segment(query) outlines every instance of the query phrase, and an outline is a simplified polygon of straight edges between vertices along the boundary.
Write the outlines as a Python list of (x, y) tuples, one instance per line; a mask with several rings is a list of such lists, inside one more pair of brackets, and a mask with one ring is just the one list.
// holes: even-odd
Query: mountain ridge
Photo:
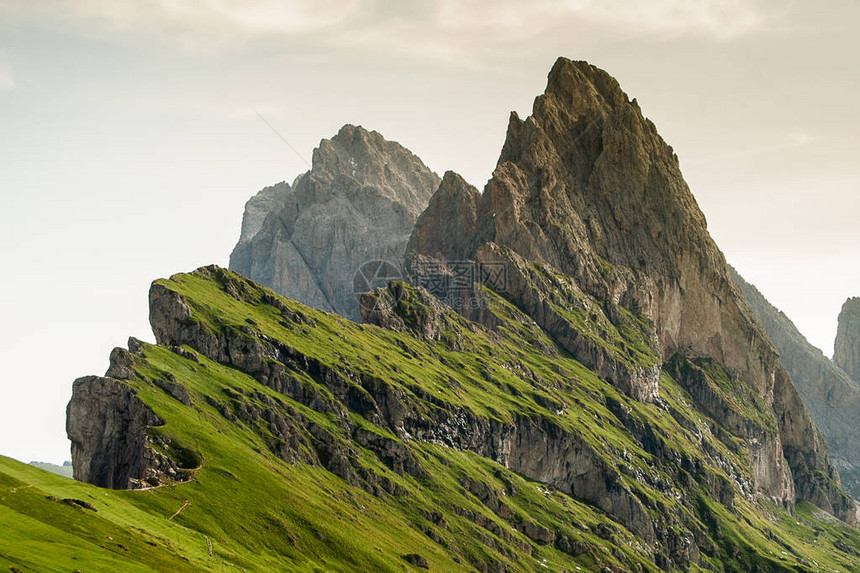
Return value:
[[(440, 180), (409, 152), (361, 128), (348, 126), (314, 153), (314, 167), (286, 190), (283, 186), (249, 201), (237, 257), (258, 261), (257, 271), (284, 278), (305, 300), (297, 303), (233, 271), (212, 266), (154, 281), (148, 298), (155, 345), (134, 340), (112, 352), (107, 373), (75, 380), (67, 423), (76, 477), (117, 490), (113, 495), (79, 484), (69, 502), (82, 523), (93, 524), (93, 512), (115, 524), (63, 542), (94, 545), (86, 555), (144, 563), (153, 550), (170, 562), (186, 560), (189, 569), (441, 571), (782, 571), (849, 570), (860, 564), (856, 506), (842, 490), (827, 449), (764, 330), (743, 299), (683, 177), (673, 150), (609, 74), (589, 64), (560, 58), (550, 71), (545, 92), (524, 121), (512, 113), (498, 166), (482, 193), (450, 171)], [(0, 481), (10, 484), (0, 500), (14, 515), (68, 516), (39, 490), (20, 490), (20, 467), (0, 462)], [(409, 280), (393, 280), (361, 292), (342, 280), (371, 252), (404, 257)], [(351, 300), (338, 314), (313, 308), (316, 298)], [(133, 528), (124, 550), (107, 538)], [(392, 232), (367, 234), (362, 217)], [(316, 217), (331, 204), (337, 216)], [(33, 478), (50, 491), (59, 485)], [(364, 325), (343, 317), (355, 312)]]

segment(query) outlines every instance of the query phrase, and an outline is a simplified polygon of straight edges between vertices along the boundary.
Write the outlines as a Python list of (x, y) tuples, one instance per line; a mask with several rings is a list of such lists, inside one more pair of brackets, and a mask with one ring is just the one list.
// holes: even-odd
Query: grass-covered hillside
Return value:
[[(75, 469), (99, 475), (98, 441), (104, 450), (120, 439), (141, 449), (139, 461), (110, 471), (139, 489), (111, 490), (76, 482), (4, 458), (0, 460), (0, 571), (491, 571), (658, 571), (662, 569), (730, 571), (860, 571), (860, 533), (809, 504), (782, 509), (756, 495), (748, 443), (737, 428), (719, 426), (673, 376), (692, 372), (718, 403), (766, 434), (771, 421), (756, 400), (746, 397), (724, 369), (705, 360), (677, 360), (660, 375), (660, 399), (650, 404), (631, 399), (568, 355), (517, 308), (487, 289), (497, 327), (489, 331), (433, 303), (426, 294), (400, 283), (392, 313), (400, 318), (397, 330), (357, 324), (295, 303), (228, 271), (211, 267), (156, 282), (153, 288), (153, 325), (162, 346), (133, 342), (129, 351), (114, 351), (109, 380), (94, 378), (77, 383), (70, 410), (113, 421), (76, 438), (82, 420), (69, 420), (76, 449)], [(615, 351), (647, 363), (650, 350), (634, 327), (606, 331), (601, 339)], [(151, 411), (153, 422), (138, 436), (113, 433), (124, 418), (102, 411), (120, 402)]]

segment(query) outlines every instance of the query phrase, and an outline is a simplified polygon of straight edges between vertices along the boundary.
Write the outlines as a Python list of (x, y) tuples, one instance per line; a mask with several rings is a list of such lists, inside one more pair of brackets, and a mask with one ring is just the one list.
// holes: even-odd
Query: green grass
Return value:
[[(593, 504), (520, 475), (475, 453), (398, 437), (391, 427), (375, 422), (373, 411), (347, 411), (328, 385), (301, 364), (317, 363), (342, 377), (346, 389), (368, 401), (387, 388), (418, 418), (461, 408), (477, 420), (509, 424), (521, 416), (544, 421), (560, 433), (581, 438), (599, 460), (620, 472), (620, 486), (642, 501), (654, 522), (684, 536), (694, 529), (712, 540), (713, 548), (702, 555), (703, 566), (718, 571), (849, 570), (860, 562), (849, 550), (859, 545), (856, 532), (801, 505), (796, 519), (778, 508), (751, 504), (738, 490), (733, 509), (719, 504), (705, 484), (730, 484), (751, 474), (743, 447), (730, 447), (711, 433), (716, 423), (696, 408), (689, 393), (665, 372), (660, 379), (661, 405), (634, 401), (581, 365), (536, 327), (521, 321), (521, 311), (491, 291), (483, 291), (502, 325), (492, 334), (450, 312), (444, 317), (447, 331), (439, 342), (359, 324), (291, 302), (226, 271), (209, 269), (159, 282), (187, 299), (200, 330), (215, 335), (230, 330), (248, 344), (278, 344), (302, 359), (281, 363), (269, 358), (323, 407), (320, 411), (269, 388), (250, 374), (214, 361), (187, 345), (180, 350), (144, 344), (142, 355), (132, 355), (134, 376), (124, 383), (166, 423), (150, 430), (152, 438), (170, 440), (161, 452), (186, 468), (185, 481), (141, 491), (110, 491), (72, 481), (5, 458), (0, 459), (0, 568), (43, 571), (241, 571), (418, 571), (402, 557), (416, 552), (427, 560), (431, 571), (463, 571), (506, 566), (513, 571), (592, 571), (611, 566), (620, 571), (657, 571), (652, 548)], [(406, 449), (421, 471), (402, 471), (354, 439), (359, 430)], [(325, 469), (316, 449), (320, 435), (348, 458), (358, 476), (353, 484)], [(635, 349), (649, 325), (623, 309), (614, 309), (620, 319), (612, 337)], [(575, 556), (528, 537), (525, 532), (538, 526), (576, 546)], [(292, 433), (291, 455), (281, 460), (284, 444), (266, 417), (277, 412)], [(168, 380), (187, 389), (191, 406), (174, 398), (156, 382)], [(50, 497), (90, 502), (98, 512), (53, 501)], [(409, 308), (408, 314), (424, 321), (427, 309)], [(804, 565), (798, 556), (812, 556), (822, 569)], [(716, 384), (738, 383), (715, 371)], [(697, 476), (681, 468), (698, 466)]]

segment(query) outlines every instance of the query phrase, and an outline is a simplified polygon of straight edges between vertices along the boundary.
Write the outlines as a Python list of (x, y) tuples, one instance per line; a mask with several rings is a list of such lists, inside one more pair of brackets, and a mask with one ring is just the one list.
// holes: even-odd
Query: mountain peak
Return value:
[(548, 76), (548, 81), (545, 94), (555, 96), (573, 112), (600, 109), (607, 110), (616, 108), (629, 102), (618, 81), (607, 72), (585, 61), (577, 61), (560, 57), (553, 66)]
[(848, 374), (854, 380), (860, 383), (860, 297), (847, 298), (838, 317), (838, 325), (835, 346), (834, 362)]
[[(706, 221), (681, 173), (676, 154), (609, 74), (587, 63), (560, 58), (549, 73), (546, 91), (535, 99), (532, 115), (524, 120), (512, 113), (501, 157), (476, 209), (473, 259), (479, 264), (503, 265), (506, 269), (505, 296), (537, 321), (576, 358), (630, 396), (645, 402), (659, 400), (660, 366), (680, 364), (676, 372), (706, 411), (718, 390), (703, 393), (705, 376), (696, 362), (704, 358), (724, 367), (727, 376), (741, 382), (751, 401), (764, 400), (773, 432), (757, 438), (763, 446), (749, 453), (756, 475), (756, 489), (761, 495), (781, 503), (810, 498), (850, 519), (851, 509), (839, 487), (823, 487), (813, 466), (838, 479), (818, 430), (812, 422), (766, 334), (731, 279), (724, 256), (708, 233)], [(444, 210), (437, 209), (435, 218), (428, 212), (413, 234), (424, 232), (408, 256), (460, 260), (460, 252), (444, 252), (452, 246), (470, 243), (462, 238), (453, 244), (445, 234)], [(612, 329), (635, 334), (635, 342), (612, 348), (595, 341)], [(435, 242), (425, 230), (440, 229)]]
[(344, 125), (332, 139), (323, 139), (313, 153), (312, 169), (297, 179), (291, 188), (267, 201), (257, 200), (247, 205), (243, 228), (258, 229), (251, 237), (244, 231), (230, 258), (231, 268), (287, 296), (319, 309), (334, 311), (354, 320), (361, 319), (352, 281), (364, 264), (379, 260), (397, 264), (403, 259), (406, 243), (416, 220), (440, 182), (439, 177), (411, 152), (396, 142), (387, 140), (380, 134), (355, 125)]

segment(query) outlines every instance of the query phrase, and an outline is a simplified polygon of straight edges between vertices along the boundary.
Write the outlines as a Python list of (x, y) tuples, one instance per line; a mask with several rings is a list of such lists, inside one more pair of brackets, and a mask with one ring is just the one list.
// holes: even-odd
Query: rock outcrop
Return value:
[(130, 487), (133, 479), (146, 476), (151, 458), (147, 446), (147, 428), (164, 423), (152, 411), (139, 400), (133, 391), (115, 379), (102, 377), (88, 376), (76, 380), (73, 386), (73, 395), (77, 398), (69, 403), (67, 411), (67, 432), (72, 444), (73, 472), (76, 479), (104, 487), (124, 489)]
[[(437, 207), (422, 216), (406, 256), (409, 269), (425, 266), (427, 258), (443, 261), (470, 259), (479, 264), (487, 252), (508, 260), (508, 268), (525, 268), (505, 251), (528, 263), (545, 264), (544, 276), (566, 277), (566, 292), (578, 292), (594, 304), (587, 315), (595, 322), (616, 325), (620, 309), (649, 323), (663, 364), (676, 356), (708, 356), (724, 366), (767, 404), (776, 428), (752, 455), (760, 494), (785, 504), (795, 499), (830, 498), (838, 515), (850, 513), (822, 437), (814, 426), (774, 348), (732, 280), (725, 259), (707, 231), (706, 221), (682, 176), (676, 154), (658, 134), (655, 125), (644, 117), (636, 100), (630, 100), (613, 77), (592, 65), (560, 58), (550, 72), (546, 92), (535, 100), (532, 115), (523, 120), (513, 113), (499, 162), (480, 199), (461, 185), (442, 191), (471, 212), (460, 215), (463, 220), (475, 220), (473, 237), (459, 237), (454, 244), (443, 230), (433, 241), (432, 229), (445, 230), (445, 210)], [(558, 285), (546, 282), (548, 290), (534, 292), (535, 281), (512, 280), (508, 274), (504, 296), (523, 309), (589, 368), (605, 367), (620, 390), (645, 401), (656, 399), (656, 377), (648, 374), (649, 362), (624, 361), (580, 336), (566, 337), (565, 332), (580, 331), (582, 302), (552, 300)]]
[(838, 318), (838, 326), (835, 344), (834, 363), (841, 368), (856, 382), (860, 383), (860, 297), (848, 299), (844, 304)]
[(436, 258), (446, 258), (450, 260), (465, 260), (472, 257), (476, 249), (479, 235), (477, 227), (479, 218), (481, 193), (456, 173), (448, 170), (444, 176), (441, 184), (432, 197), (429, 204), (417, 220), (406, 248), (407, 252), (419, 253)]
[(786, 315), (769, 303), (756, 287), (744, 280), (735, 269), (730, 268), (734, 280), (741, 289), (747, 303), (761, 322), (780, 354), (780, 361), (789, 373), (807, 409), (829, 444), (831, 458), (841, 477), (844, 489), (860, 500), (860, 397), (860, 386), (818, 349), (808, 342)]
[[(73, 476), (78, 480), (113, 489), (134, 489), (187, 481), (201, 461), (192, 449), (181, 447), (168, 437), (154, 435), (149, 429), (164, 425), (165, 421), (140, 399), (126, 381), (135, 375), (131, 365), (142, 357), (142, 342), (130, 337), (128, 349), (115, 348), (111, 354), (109, 367), (104, 377), (86, 376), (75, 381), (72, 388), (73, 399), (68, 403), (66, 428), (72, 447)], [(185, 405), (191, 405), (189, 394), (170, 374), (165, 374), (165, 378), (153, 378), (152, 383)]]
[(319, 309), (334, 311), (353, 320), (360, 320), (354, 278), (364, 263), (380, 260), (399, 265), (415, 221), (441, 180), (413, 154), (395, 142), (387, 141), (378, 133), (347, 124), (330, 140), (323, 140), (313, 154), (312, 169), (297, 179), (291, 187), (283, 183), (263, 190), (247, 203), (240, 239), (230, 257), (230, 268), (287, 296)]

